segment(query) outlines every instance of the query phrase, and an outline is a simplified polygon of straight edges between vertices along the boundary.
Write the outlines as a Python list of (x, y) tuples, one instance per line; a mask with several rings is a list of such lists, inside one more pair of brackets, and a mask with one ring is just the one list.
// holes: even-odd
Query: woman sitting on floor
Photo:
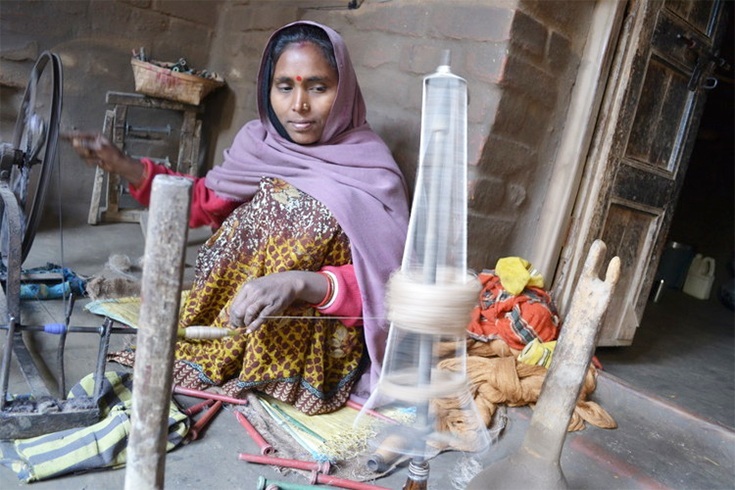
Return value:
[[(209, 225), (217, 229), (198, 254), (194, 284), (184, 304), (179, 328), (195, 325), (235, 328), (238, 333), (223, 339), (178, 341), (175, 352), (174, 383), (195, 389), (221, 385), (228, 395), (243, 397), (248, 390), (257, 390), (294, 405), (307, 414), (326, 413), (340, 408), (351, 394), (366, 399), (379, 375), (388, 329), (383, 307), (385, 285), (390, 274), (400, 266), (408, 219), (408, 200), (405, 182), (385, 143), (367, 125), (364, 101), (344, 41), (333, 29), (303, 20), (276, 30), (266, 46), (258, 77), (258, 105), (260, 118), (245, 124), (224, 156), (224, 162), (194, 182), (190, 227)], [(146, 159), (131, 159), (98, 134), (71, 134), (73, 146), (86, 161), (127, 179), (132, 195), (147, 207), (154, 175), (175, 173)], [(119, 362), (133, 363), (133, 351), (116, 355)]]

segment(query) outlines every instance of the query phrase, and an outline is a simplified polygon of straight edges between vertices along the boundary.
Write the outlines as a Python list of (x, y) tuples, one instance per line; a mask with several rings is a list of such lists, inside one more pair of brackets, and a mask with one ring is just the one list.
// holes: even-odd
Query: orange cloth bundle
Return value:
[(561, 320), (549, 294), (544, 289), (529, 285), (524, 288), (520, 294), (514, 295), (503, 288), (500, 278), (492, 271), (486, 271), (478, 275), (483, 287), (480, 294), (479, 303), (474, 309), (467, 329), (473, 338), (483, 341), (502, 339), (513, 349), (521, 350), (531, 341), (537, 338), (543, 342), (556, 340), (561, 326)]

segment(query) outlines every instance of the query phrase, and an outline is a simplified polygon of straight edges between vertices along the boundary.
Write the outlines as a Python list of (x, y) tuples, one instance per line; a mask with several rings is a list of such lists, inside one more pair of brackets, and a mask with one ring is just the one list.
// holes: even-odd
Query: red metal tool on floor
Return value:
[(250, 436), (260, 449), (262, 455), (267, 456), (275, 452), (275, 450), (271, 444), (267, 442), (257, 430), (250, 422), (245, 415), (238, 411), (235, 411), (235, 415), (239, 423), (243, 426)]
[(206, 400), (191, 406), (186, 409), (182, 410), (184, 414), (190, 417), (199, 413), (204, 409), (209, 407), (215, 403), (215, 400)]
[(262, 464), (285, 467), (304, 470), (317, 472), (325, 474), (329, 473), (331, 466), (328, 461), (320, 462), (315, 462), (281, 458), (270, 456), (261, 456), (244, 453), (240, 453), (237, 457), (241, 460), (246, 461), (251, 463)]
[(173, 393), (176, 394), (209, 400), (215, 400), (238, 405), (247, 405), (248, 401), (245, 399), (240, 399), (216, 393), (187, 388), (175, 385), (173, 389)]
[(187, 435), (185, 442), (190, 442), (198, 439), (204, 429), (211, 421), (215, 415), (219, 412), (222, 407), (223, 403), (222, 401), (217, 401), (210, 407), (204, 413), (195, 423), (190, 429)]

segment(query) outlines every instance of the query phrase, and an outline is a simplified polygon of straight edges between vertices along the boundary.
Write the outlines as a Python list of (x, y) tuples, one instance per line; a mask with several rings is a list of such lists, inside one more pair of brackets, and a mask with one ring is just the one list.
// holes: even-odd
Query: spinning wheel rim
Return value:
[[(14, 149), (20, 149), (23, 153), (21, 167), (14, 165), (9, 174), (2, 176), (18, 201), (23, 226), (20, 265), (25, 261), (32, 245), (41, 217), (54, 165), (57, 160), (57, 150), (62, 102), (63, 79), (61, 62), (59, 56), (46, 50), (40, 55), (33, 68), (23, 98), (20, 111), (16, 121), (12, 144)], [(50, 77), (50, 103), (43, 116), (39, 117), (36, 110), (38, 84), (47, 73)], [(0, 213), (0, 224), (4, 230), (8, 207), (3, 204)], [(3, 263), (7, 266), (7, 256), (9, 252), (3, 242)], [(40, 140), (31, 145), (29, 139), (31, 132)], [(30, 181), (31, 173), (35, 171), (37, 177), (34, 182)], [(39, 126), (40, 118), (46, 126)]]

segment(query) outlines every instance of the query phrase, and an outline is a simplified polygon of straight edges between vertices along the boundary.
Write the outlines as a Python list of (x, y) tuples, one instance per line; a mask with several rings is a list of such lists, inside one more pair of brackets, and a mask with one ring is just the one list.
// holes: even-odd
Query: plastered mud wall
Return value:
[[(205, 100), (201, 161), (205, 167), (218, 164), (240, 126), (256, 115), (254, 83), (262, 48), (272, 29), (294, 20), (307, 19), (326, 23), (340, 32), (348, 44), (368, 106), (368, 121), (388, 144), (411, 184), (418, 160), (422, 78), (436, 69), (444, 49), (451, 49), (452, 71), (469, 81), (469, 157), (473, 182), (469, 229), (470, 266), (477, 270), (493, 267), (498, 257), (525, 254), (524, 245), (532, 240), (565, 118), (594, 1), (472, 0), (366, 0), (349, 10), (347, 0), (260, 1), (252, 0), (3, 0), (0, 4), (0, 137), (8, 142), (30, 69), (40, 52), (50, 49), (61, 56), (64, 70), (62, 129), (102, 129), (107, 91), (134, 92), (134, 80), (130, 64), (131, 50), (143, 47), (153, 58), (172, 62), (184, 56), (192, 67), (219, 72), (228, 84)], [(58, 213), (55, 195), (61, 192), (65, 213), (86, 221), (95, 171), (78, 160), (65, 143), (60, 143), (61, 189), (50, 189), (48, 215)]]

